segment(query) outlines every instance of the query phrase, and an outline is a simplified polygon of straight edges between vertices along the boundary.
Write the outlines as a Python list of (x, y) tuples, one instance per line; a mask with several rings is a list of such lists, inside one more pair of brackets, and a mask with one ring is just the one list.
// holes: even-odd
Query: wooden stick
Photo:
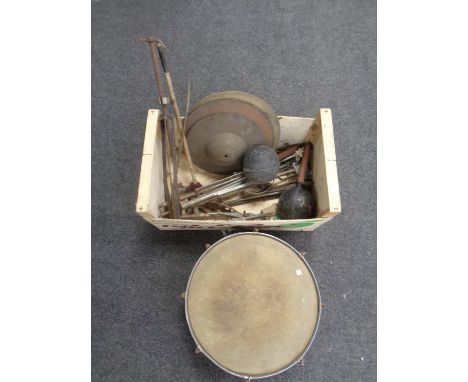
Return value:
[(302, 144), (295, 144), (297, 145), (293, 145), (287, 148), (283, 151), (279, 153), (278, 154), (278, 159), (281, 160), (291, 155), (297, 151), (301, 146), (302, 148)]
[[(187, 120), (189, 109), (190, 101), (191, 87), (190, 80), (188, 83), (187, 97), (186, 104), (186, 109), (185, 118), (184, 120), (182, 132), (182, 136), (185, 136), (185, 132)], [(181, 136), (181, 140), (179, 145), (178, 156), (178, 165), (179, 167), (180, 160), (182, 153), (183, 141)]]
[(303, 184), (305, 179), (305, 175), (309, 164), (310, 148), (310, 143), (307, 143), (304, 148), (304, 151), (300, 166), (299, 173), (297, 181), (298, 184)]

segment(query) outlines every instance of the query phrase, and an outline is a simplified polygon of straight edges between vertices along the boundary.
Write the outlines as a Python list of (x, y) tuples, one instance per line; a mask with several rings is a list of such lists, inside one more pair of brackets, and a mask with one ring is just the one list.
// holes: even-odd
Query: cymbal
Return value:
[(193, 162), (202, 169), (219, 174), (227, 174), (242, 168), (242, 156), (249, 147), (261, 144), (270, 146), (274, 148), (278, 146), (280, 135), (280, 129), (278, 119), (272, 108), (262, 99), (247, 93), (236, 91), (228, 91), (212, 94), (204, 98), (192, 107), (187, 117), (186, 132), (187, 141)]

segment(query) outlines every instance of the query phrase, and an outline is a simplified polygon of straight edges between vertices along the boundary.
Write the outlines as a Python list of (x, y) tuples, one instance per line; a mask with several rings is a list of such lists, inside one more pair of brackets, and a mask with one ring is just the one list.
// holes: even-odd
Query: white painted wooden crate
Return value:
[[(239, 221), (199, 220), (173, 219), (160, 217), (160, 212), (158, 207), (164, 200), (162, 161), (162, 145), (160, 129), (161, 110), (151, 109), (148, 112), (137, 202), (136, 207), (136, 212), (153, 225), (162, 230), (225, 230), (235, 228), (287, 231), (312, 231), (341, 212), (341, 208), (338, 181), (331, 109), (324, 108), (313, 118), (278, 116), (280, 127), (280, 141), (279, 148), (309, 140), (313, 144), (312, 167), (312, 172), (318, 208), (317, 218), (311, 219)], [(235, 208), (241, 211), (259, 212), (277, 202), (277, 198), (272, 200), (252, 202)], [(197, 168), (197, 178), (204, 186), (223, 177)], [(185, 184), (189, 184), (191, 180), (186, 161), (182, 157), (179, 172), (179, 181)]]

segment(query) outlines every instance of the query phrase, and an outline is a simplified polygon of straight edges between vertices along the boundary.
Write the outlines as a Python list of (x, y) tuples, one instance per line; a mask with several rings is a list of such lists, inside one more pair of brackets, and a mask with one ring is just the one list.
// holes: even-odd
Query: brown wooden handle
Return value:
[(301, 144), (298, 144), (291, 146), (286, 149), (278, 154), (278, 160), (280, 160), (280, 161), (287, 157), (291, 155), (296, 151), (302, 146)]
[(308, 165), (310, 154), (310, 143), (307, 143), (304, 148), (303, 156), (301, 161), (297, 182), (299, 184), (303, 184), (305, 179), (305, 175), (308, 167)]

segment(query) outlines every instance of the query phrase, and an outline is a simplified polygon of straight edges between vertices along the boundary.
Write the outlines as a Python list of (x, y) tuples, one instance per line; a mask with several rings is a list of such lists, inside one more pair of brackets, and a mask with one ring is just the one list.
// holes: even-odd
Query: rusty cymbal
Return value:
[(236, 91), (227, 91), (212, 94), (204, 98), (194, 105), (187, 118), (186, 135), (189, 148), (194, 163), (201, 168), (214, 173), (225, 174), (242, 169), (242, 157), (244, 153), (250, 146), (262, 144), (276, 148), (279, 142), (279, 122), (273, 109), (262, 99), (247, 93)]

